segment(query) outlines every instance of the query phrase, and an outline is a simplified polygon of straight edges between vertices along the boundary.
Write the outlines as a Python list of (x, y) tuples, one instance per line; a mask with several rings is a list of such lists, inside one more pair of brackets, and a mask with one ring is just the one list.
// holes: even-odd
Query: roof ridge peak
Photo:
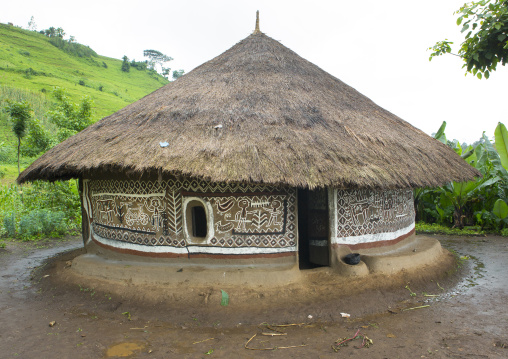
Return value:
[(254, 29), (253, 34), (262, 34), (261, 30), (260, 32), (259, 21), (259, 10), (257, 10), (256, 13), (256, 20), (255, 31)]

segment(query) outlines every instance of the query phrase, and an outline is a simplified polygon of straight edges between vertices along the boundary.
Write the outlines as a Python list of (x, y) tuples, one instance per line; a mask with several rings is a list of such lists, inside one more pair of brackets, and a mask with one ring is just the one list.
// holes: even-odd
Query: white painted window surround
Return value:
[[(214, 225), (213, 209), (210, 203), (198, 197), (184, 197), (182, 204), (183, 224), (184, 222), (183, 228), (186, 242), (189, 244), (208, 244), (214, 236)], [(204, 208), (206, 214), (207, 222), (207, 236), (203, 238), (204, 237), (194, 237), (192, 234), (192, 215), (189, 207), (194, 207), (197, 203)]]

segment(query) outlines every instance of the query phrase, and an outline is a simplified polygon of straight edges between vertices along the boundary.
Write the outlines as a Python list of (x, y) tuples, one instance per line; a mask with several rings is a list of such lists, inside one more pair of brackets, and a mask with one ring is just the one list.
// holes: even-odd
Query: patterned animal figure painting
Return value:
[[(260, 252), (294, 251), (296, 247), (296, 190), (289, 188), (261, 185), (210, 183), (202, 181), (168, 179), (164, 181), (137, 181), (95, 180), (85, 181), (85, 208), (91, 207), (90, 219), (91, 234), (96, 241), (101, 241), (113, 247), (138, 246), (165, 247), (156, 251), (177, 251), (181, 248), (200, 247), (202, 252), (210, 252), (212, 247), (242, 248), (255, 247)], [(195, 239), (187, 238), (189, 231), (183, 231), (184, 221), (189, 221), (192, 217), (185, 218), (187, 203), (202, 203), (210, 207), (205, 212), (208, 217), (209, 229), (206, 237)]]
[(285, 211), (287, 212), (287, 204), (284, 195), (265, 194), (267, 195), (242, 196), (238, 197), (231, 196), (225, 198), (217, 197), (209, 199), (216, 209), (216, 228), (219, 233), (225, 233), (259, 235), (270, 233), (284, 234), (285, 230)]
[(414, 207), (412, 190), (391, 190), (379, 191), (364, 189), (360, 190), (337, 190), (337, 237), (344, 238), (366, 235), (372, 235), (382, 233), (390, 233), (405, 229), (414, 226)]

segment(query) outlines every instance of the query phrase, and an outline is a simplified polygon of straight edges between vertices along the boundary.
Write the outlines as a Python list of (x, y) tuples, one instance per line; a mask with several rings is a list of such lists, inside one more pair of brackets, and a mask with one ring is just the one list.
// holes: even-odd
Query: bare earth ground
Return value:
[[(463, 238), (439, 236), (442, 245), (463, 257), (456, 263), (450, 258), (439, 266), (412, 273), (388, 277), (373, 276), (358, 280), (334, 278), (327, 274), (325, 269), (312, 272), (303, 283), (275, 289), (261, 286), (252, 288), (196, 287), (187, 283), (176, 288), (136, 287), (128, 283), (110, 283), (103, 281), (80, 282), (69, 267), (73, 257), (80, 253), (81, 239), (75, 238), (35, 245), (8, 242), (6, 249), (0, 249), (0, 358), (273, 358), (508, 358), (508, 273), (505, 268), (508, 257), (508, 239), (499, 237)], [(332, 347), (336, 341), (352, 337), (358, 331), (373, 341), (371, 346), (360, 348), (362, 340), (358, 339), (335, 351)], [(222, 288), (230, 295), (229, 306), (220, 306)], [(351, 318), (342, 318), (341, 311), (350, 314)]]

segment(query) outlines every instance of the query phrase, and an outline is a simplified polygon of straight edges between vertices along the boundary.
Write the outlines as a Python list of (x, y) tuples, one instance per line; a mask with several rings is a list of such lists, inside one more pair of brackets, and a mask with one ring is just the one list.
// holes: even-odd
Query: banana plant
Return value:
[(495, 130), (495, 142), (496, 148), (500, 158), (501, 163), (504, 169), (508, 169), (508, 132), (505, 125), (499, 122)]
[(498, 221), (497, 225), (500, 230), (503, 225), (504, 224), (508, 224), (508, 207), (507, 203), (503, 200), (499, 199), (495, 202), (492, 213), (496, 216), (497, 223)]
[(453, 219), (454, 227), (463, 228), (464, 226), (465, 213), (464, 211), (467, 203), (473, 201), (475, 196), (481, 189), (492, 185), (500, 181), (500, 177), (496, 176), (488, 179), (484, 178), (476, 181), (462, 182), (451, 182), (441, 187), (437, 187), (437, 192), (440, 193), (440, 203), (441, 207), (445, 207), (447, 205), (452, 205), (454, 208)]

